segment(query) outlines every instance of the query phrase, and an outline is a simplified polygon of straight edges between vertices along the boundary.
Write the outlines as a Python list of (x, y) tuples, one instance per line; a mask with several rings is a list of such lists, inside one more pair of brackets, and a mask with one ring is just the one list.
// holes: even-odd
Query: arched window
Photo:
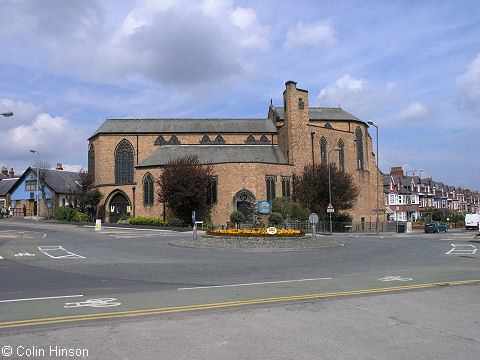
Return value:
[(321, 151), (321, 163), (325, 165), (329, 165), (327, 163), (327, 141), (324, 136), (323, 138), (322, 136), (320, 143)]
[(210, 138), (206, 135), (205, 134), (200, 142), (202, 144), (210, 144), (211, 142)]
[(337, 146), (340, 148), (340, 151), (338, 151), (339, 159), (339, 168), (341, 171), (345, 171), (345, 153), (344, 148), (345, 146), (343, 140), (340, 139)]
[(164, 145), (166, 142), (164, 138), (162, 137), (164, 136), (158, 136), (154, 143), (154, 145)]
[(154, 183), (153, 176), (149, 173), (148, 173), (144, 176), (143, 181), (143, 204), (147, 206), (155, 205), (154, 204)]
[(330, 123), (326, 123), (324, 126), (324, 128), (331, 129), (333, 128), (331, 124)]
[(88, 151), (88, 173), (94, 181), (95, 175), (95, 153), (94, 146), (95, 145), (91, 144)]
[(363, 145), (363, 135), (361, 130), (359, 126), (355, 131), (356, 137), (356, 141), (357, 161), (357, 167), (360, 171), (364, 169), (364, 164)]
[(180, 142), (176, 136), (174, 135), (172, 136), (171, 137), (169, 141), (169, 144), (175, 145), (179, 145), (180, 143)]
[(249, 135), (247, 138), (246, 143), (249, 144), (253, 144), (255, 143), (255, 139), (253, 135)]
[(218, 135), (215, 139), (215, 144), (225, 144), (226, 142), (221, 135)]
[(262, 135), (260, 139), (260, 143), (264, 144), (268, 144), (270, 143), (268, 139), (265, 135)]
[(133, 183), (134, 151), (132, 145), (128, 141), (124, 139), (118, 145), (115, 151), (115, 184), (129, 184)]

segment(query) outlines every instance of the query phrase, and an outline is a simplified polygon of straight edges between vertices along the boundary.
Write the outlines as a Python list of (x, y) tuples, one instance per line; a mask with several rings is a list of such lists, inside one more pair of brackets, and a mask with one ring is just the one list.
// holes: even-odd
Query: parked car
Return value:
[(448, 231), (448, 227), (445, 225), (438, 223), (440, 222), (435, 221), (435, 222), (426, 223), (425, 226), (425, 233), (434, 232), (434, 233), (438, 233), (441, 231), (447, 232)]

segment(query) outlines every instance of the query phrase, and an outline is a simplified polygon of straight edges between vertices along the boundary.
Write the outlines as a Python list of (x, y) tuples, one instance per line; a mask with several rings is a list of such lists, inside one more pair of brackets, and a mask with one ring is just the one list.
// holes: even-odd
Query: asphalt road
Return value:
[[(275, 303), (277, 312), (289, 306), (296, 307), (298, 302), (340, 299), (357, 299), (361, 295), (371, 307), (381, 297), (414, 294), (440, 291), (439, 285), (471, 284), (478, 294), (478, 288), (472, 280), (480, 280), (479, 258), (476, 249), (480, 243), (473, 241), (473, 232), (453, 231), (443, 234), (424, 234), (420, 233), (388, 236), (360, 235), (336, 236), (348, 246), (306, 251), (236, 251), (178, 248), (168, 244), (170, 240), (183, 239), (192, 234), (166, 231), (106, 228), (99, 232), (90, 227), (48, 223), (0, 222), (0, 289), (0, 335), (19, 336), (35, 331), (68, 331), (73, 326), (104, 326), (105, 322), (126, 329), (157, 317), (184, 316), (212, 316), (212, 312), (221, 318), (232, 316), (228, 311), (246, 311), (249, 317), (256, 312), (263, 312)], [(415, 314), (415, 305), (405, 300), (406, 307), (412, 307)], [(473, 349), (478, 349), (478, 336), (474, 340)], [(295, 320), (287, 316), (285, 325)], [(478, 300), (471, 303), (478, 311)], [(467, 285), (449, 287), (458, 290)]]

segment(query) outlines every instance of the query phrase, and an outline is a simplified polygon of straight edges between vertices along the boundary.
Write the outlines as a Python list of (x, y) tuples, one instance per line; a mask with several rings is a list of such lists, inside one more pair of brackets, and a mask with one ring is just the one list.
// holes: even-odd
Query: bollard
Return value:
[(96, 222), (95, 230), (97, 231), (98, 229), (98, 231), (101, 230), (101, 219), (97, 219)]

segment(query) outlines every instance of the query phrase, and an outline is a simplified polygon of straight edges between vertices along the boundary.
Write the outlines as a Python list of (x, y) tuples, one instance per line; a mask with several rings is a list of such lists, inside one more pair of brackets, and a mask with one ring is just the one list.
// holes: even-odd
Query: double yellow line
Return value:
[(106, 313), (46, 318), (35, 319), (5, 322), (0, 322), (0, 328), (6, 328), (30, 326), (60, 323), (64, 323), (102, 319), (123, 318), (159, 314), (174, 313), (201, 310), (233, 307), (257, 304), (285, 302), (290, 301), (315, 299), (344, 296), (349, 296), (363, 294), (369, 294), (427, 288), (439, 286), (448, 286), (478, 283), (480, 280), (466, 280), (464, 281), (458, 281), (442, 282), (412, 285), (382, 288), (328, 293), (291, 296), (228, 302), (194, 305), (160, 308)]

